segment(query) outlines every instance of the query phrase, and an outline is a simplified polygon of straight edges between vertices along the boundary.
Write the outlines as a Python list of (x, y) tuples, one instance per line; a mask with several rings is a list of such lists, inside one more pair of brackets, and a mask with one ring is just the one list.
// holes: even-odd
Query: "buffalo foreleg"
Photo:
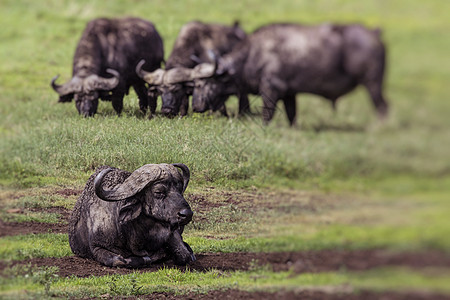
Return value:
[(239, 93), (239, 107), (238, 114), (240, 115), (251, 114), (250, 106), (249, 102), (248, 95), (244, 93)]
[(133, 86), (133, 87), (138, 97), (139, 101), (139, 105), (140, 109), (145, 116), (147, 109), (147, 108), (149, 105), (149, 98), (147, 92), (147, 90), (144, 84), (145, 83), (138, 83), (134, 85)]
[(288, 95), (283, 98), (283, 100), (287, 117), (291, 126), (295, 125), (296, 113), (296, 98), (295, 94), (293, 95)]
[(189, 106), (189, 95), (185, 94), (187, 95), (183, 95), (180, 106), (180, 116), (186, 116), (188, 112)]
[(175, 264), (182, 265), (192, 262), (196, 260), (196, 258), (192, 250), (189, 245), (182, 240), (181, 233), (179, 230), (175, 230), (171, 235), (167, 245), (167, 248), (175, 263)]
[(388, 105), (383, 96), (382, 91), (382, 80), (380, 79), (378, 80), (373, 80), (365, 82), (364, 85), (367, 89), (370, 95), (374, 105), (377, 110), (379, 117), (382, 118), (386, 117), (386, 116), (388, 112)]
[(260, 93), (263, 99), (263, 106), (262, 115), (264, 124), (267, 125), (272, 119), (275, 113), (276, 107), (278, 100), (278, 96), (274, 93), (272, 92), (268, 89), (261, 89)]
[(126, 94), (122, 91), (113, 92), (113, 93), (111, 97), (112, 105), (114, 109), (117, 113), (119, 115), (121, 114), (123, 107), (123, 99), (125, 95)]
[(116, 267), (135, 268), (144, 267), (149, 265), (164, 258), (165, 258), (166, 254), (162, 251), (157, 252), (152, 255), (140, 256), (132, 256), (124, 258), (123, 256), (112, 252), (106, 249), (99, 247), (95, 247), (92, 252), (95, 260), (106, 266), (111, 267)]

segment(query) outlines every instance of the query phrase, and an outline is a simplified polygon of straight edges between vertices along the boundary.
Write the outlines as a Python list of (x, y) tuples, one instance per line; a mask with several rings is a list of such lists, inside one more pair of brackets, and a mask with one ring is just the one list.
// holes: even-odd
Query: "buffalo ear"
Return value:
[(69, 94), (60, 96), (58, 102), (71, 102), (73, 98), (74, 94), (75, 93), (71, 93)]
[(142, 210), (142, 206), (140, 202), (136, 199), (137, 200), (131, 200), (129, 201), (120, 209), (119, 214), (119, 224), (125, 224), (135, 219), (141, 214)]
[(240, 27), (240, 23), (237, 19), (233, 24), (234, 34), (239, 40), (244, 40), (246, 38), (246, 34), (242, 28)]
[(225, 74), (227, 72), (226, 67), (222, 64), (219, 63), (216, 70), (215, 74), (219, 76)]
[(232, 75), (234, 75), (236, 72), (235, 68), (228, 63), (224, 60), (223, 59), (219, 59), (217, 63), (217, 66), (215, 74), (219, 76), (227, 74)]

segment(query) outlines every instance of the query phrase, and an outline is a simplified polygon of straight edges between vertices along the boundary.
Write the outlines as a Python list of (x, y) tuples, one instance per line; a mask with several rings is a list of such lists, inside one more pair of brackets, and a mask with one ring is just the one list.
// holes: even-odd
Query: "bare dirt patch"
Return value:
[(82, 192), (82, 190), (74, 189), (70, 189), (66, 188), (66, 189), (57, 190), (53, 193), (55, 193), (64, 197), (79, 196)]
[[(10, 262), (0, 261), (0, 276), (7, 267), (18, 265), (31, 265), (35, 267), (54, 266), (59, 267), (58, 275), (62, 277), (75, 276), (79, 277), (100, 276), (111, 274), (129, 274), (136, 271), (141, 272), (151, 272), (159, 270), (165, 267), (175, 267), (181, 270), (193, 270), (204, 272), (213, 269), (223, 272), (240, 270), (244, 271), (262, 267), (267, 268), (276, 272), (290, 270), (295, 274), (342, 270), (361, 271), (384, 266), (405, 266), (415, 269), (421, 269), (430, 267), (445, 268), (450, 268), (450, 255), (436, 251), (395, 253), (379, 249), (352, 251), (337, 251), (333, 250), (271, 253), (215, 253), (197, 254), (197, 261), (186, 267), (175, 266), (171, 261), (136, 270), (105, 267), (94, 261), (73, 256), (60, 258), (39, 258), (23, 261), (16, 261)], [(450, 299), (450, 296), (415, 292), (384, 292), (366, 291), (358, 292), (339, 290), (306, 290), (267, 292), (256, 291), (250, 292), (235, 290), (217, 290), (204, 294), (175, 295), (168, 293), (154, 293), (150, 295), (139, 296), (143, 299), (263, 299), (396, 299)], [(202, 219), (208, 211), (219, 207), (232, 205), (244, 210), (254, 209), (254, 205), (258, 204), (259, 208), (282, 211), (286, 209), (290, 210), (294, 207), (300, 210), (313, 212), (333, 206), (333, 200), (311, 195), (306, 195), (299, 201), (298, 196), (289, 193), (277, 194), (254, 192), (229, 193), (227, 192), (219, 193), (219, 198), (209, 197), (208, 191), (206, 195), (190, 194), (187, 199), (196, 209), (197, 216)], [(70, 210), (58, 207), (44, 209), (34, 208), (29, 210), (57, 213), (61, 215), (61, 222), (56, 224), (33, 222), (5, 222), (0, 219), (0, 237), (13, 235), (47, 233), (66, 233)], [(65, 197), (71, 197), (81, 192), (76, 190), (67, 189), (56, 192)], [(19, 210), (13, 213), (26, 213)]]
[[(450, 299), (450, 296), (433, 293), (405, 292), (385, 292), (363, 291), (357, 292), (310, 290), (288, 291), (267, 292), (257, 291), (252, 292), (237, 290), (215, 290), (205, 294), (195, 294), (191, 293), (186, 295), (175, 295), (167, 293), (155, 293), (143, 296), (139, 296), (140, 299), (160, 299), (173, 300), (177, 299), (204, 300), (222, 299), (229, 300), (258, 300), (262, 299), (271, 300), (289, 300), (293, 299), (312, 300), (385, 300), (437, 300), (435, 299), (445, 300)], [(135, 299), (133, 298), (122, 298), (125, 299)]]
[[(207, 221), (207, 212), (215, 208), (232, 205), (243, 210), (254, 210), (257, 202), (259, 209), (264, 209), (280, 211), (292, 211), (293, 209), (301, 211), (316, 211), (320, 208), (331, 205), (323, 199), (325, 198), (309, 194), (301, 195), (299, 200), (299, 196), (286, 192), (281, 193), (271, 192), (263, 193), (255, 191), (243, 192), (219, 192), (208, 189), (205, 195), (197, 194), (191, 194), (186, 198), (195, 211), (194, 218), (196, 222), (203, 222)], [(32, 222), (6, 222), (0, 219), (0, 237), (24, 234), (55, 233), (67, 233), (67, 224), (71, 211), (61, 207), (52, 207), (48, 208), (10, 209), (11, 213), (20, 214), (24, 214), (28, 212), (33, 212), (56, 213), (61, 215), (60, 222), (52, 224), (48, 223)], [(61, 189), (53, 192), (65, 197), (71, 197), (80, 194), (82, 190), (68, 189)], [(208, 195), (214, 193), (215, 196)]]
[[(221, 271), (249, 270), (260, 267), (266, 267), (276, 272), (290, 270), (297, 274), (315, 272), (333, 271), (345, 269), (356, 271), (361, 271), (383, 266), (405, 266), (418, 269), (430, 267), (450, 268), (450, 255), (434, 251), (409, 253), (405, 252), (395, 253), (381, 250), (338, 251), (328, 250), (322, 251), (290, 252), (268, 253), (217, 253), (197, 254), (197, 261), (186, 267), (175, 266), (171, 261), (136, 270), (139, 272), (151, 272), (159, 270), (165, 267), (174, 267), (184, 270), (194, 270), (202, 272), (214, 269)], [(58, 275), (64, 277), (73, 275), (79, 277), (100, 276), (114, 274), (129, 274), (136, 271), (132, 269), (106, 267), (92, 260), (85, 259), (74, 256), (59, 258), (37, 258), (25, 261), (17, 261), (10, 263), (0, 262), (0, 270), (8, 266), (30, 264), (37, 267), (46, 266), (55, 266), (59, 268)]]
[(70, 211), (64, 208), (60, 207), (44, 208), (34, 208), (23, 210), (18, 209), (10, 211), (16, 214), (25, 213), (29, 211), (31, 212), (35, 212), (56, 213), (61, 215), (59, 223), (26, 222), (6, 222), (0, 219), (0, 237), (6, 236), (23, 235), (28, 234), (51, 233), (67, 233), (67, 221), (70, 215)]
[(49, 233), (67, 233), (67, 224), (63, 223), (56, 223), (58, 224), (51, 223), (29, 222), (3, 222), (0, 218), (0, 237), (9, 236), (30, 234)]

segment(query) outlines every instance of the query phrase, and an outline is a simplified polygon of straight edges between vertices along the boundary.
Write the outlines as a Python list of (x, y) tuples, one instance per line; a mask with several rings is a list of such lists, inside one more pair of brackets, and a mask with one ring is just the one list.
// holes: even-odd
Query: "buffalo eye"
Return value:
[(167, 187), (161, 184), (157, 184), (152, 188), (152, 192), (155, 198), (159, 198), (160, 199), (165, 197), (167, 193)]
[(181, 191), (182, 191), (184, 187), (184, 183), (181, 181), (177, 183), (177, 188)]

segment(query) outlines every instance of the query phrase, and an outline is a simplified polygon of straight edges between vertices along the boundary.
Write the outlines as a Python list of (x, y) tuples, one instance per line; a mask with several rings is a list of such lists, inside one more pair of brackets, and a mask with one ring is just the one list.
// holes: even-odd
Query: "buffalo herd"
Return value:
[[(338, 99), (361, 84), (367, 89), (379, 116), (383, 117), (387, 114), (388, 106), (382, 92), (385, 66), (385, 49), (378, 29), (373, 30), (357, 24), (346, 25), (324, 24), (315, 26), (295, 24), (272, 24), (264, 26), (247, 35), (237, 22), (231, 26), (190, 22), (182, 27), (168, 59), (164, 63), (164, 50), (162, 38), (152, 23), (138, 18), (108, 19), (102, 18), (89, 21), (75, 50), (72, 78), (63, 84), (57, 84), (58, 75), (50, 83), (59, 96), (59, 102), (69, 102), (74, 99), (78, 113), (86, 117), (93, 117), (97, 111), (99, 100), (110, 101), (118, 115), (122, 112), (124, 97), (132, 86), (139, 99), (139, 106), (144, 115), (149, 111), (150, 118), (155, 114), (158, 96), (162, 99), (161, 114), (168, 116), (188, 115), (189, 99), (191, 95), (193, 112), (218, 111), (227, 116), (225, 104), (228, 97), (234, 95), (239, 99), (239, 115), (250, 113), (248, 94), (260, 95), (263, 101), (262, 117), (265, 125), (272, 119), (278, 100), (283, 100), (289, 124), (294, 125), (296, 116), (296, 94), (310, 93), (329, 99), (334, 107)], [(183, 195), (189, 182), (190, 172), (185, 164), (148, 164), (132, 172), (105, 166), (99, 167), (89, 179), (72, 212), (69, 223), (69, 241), (71, 249), (76, 255), (95, 260), (106, 266), (135, 268), (144, 267), (161, 260), (171, 259), (174, 263), (183, 265), (195, 261), (194, 253), (182, 237), (183, 229), (192, 219), (193, 213)]]
[(359, 24), (333, 24), (307, 25), (288, 23), (281, 23), (265, 25), (248, 34), (236, 23), (231, 26), (204, 23), (197, 21), (187, 23), (181, 29), (168, 59), (164, 63), (164, 50), (162, 38), (152, 23), (143, 19), (130, 17), (119, 19), (98, 18), (88, 23), (75, 50), (72, 77), (67, 83), (56, 85), (57, 75), (50, 83), (59, 96), (59, 102), (69, 102), (74, 99), (79, 114), (87, 117), (96, 114), (99, 100), (110, 101), (119, 116), (123, 107), (123, 99), (132, 85), (139, 99), (140, 110), (146, 115), (148, 108), (150, 118), (155, 114), (158, 96), (162, 99), (161, 113), (166, 116), (187, 115), (189, 108), (189, 97), (192, 96), (192, 108), (193, 112), (218, 111), (227, 116), (225, 104), (228, 97), (234, 95), (239, 98), (239, 115), (250, 113), (248, 94), (259, 95), (263, 99), (262, 118), (266, 125), (273, 117), (278, 101), (283, 101), (289, 124), (294, 126), (296, 117), (296, 94), (307, 93), (318, 95), (330, 100), (334, 108), (338, 99), (360, 84), (366, 88), (379, 117), (385, 117), (389, 109), (383, 93), (383, 82), (385, 69), (386, 53), (379, 29), (370, 29)]
[[(231, 26), (190, 22), (182, 27), (163, 69), (164, 59), (163, 42), (153, 23), (137, 18), (110, 19), (100, 18), (89, 22), (75, 50), (72, 78), (64, 84), (56, 84), (57, 76), (50, 83), (59, 96), (59, 102), (69, 102), (74, 99), (78, 113), (88, 118), (96, 114), (99, 100), (110, 101), (119, 116), (123, 108), (123, 99), (132, 85), (137, 95), (141, 111), (151, 117), (155, 114), (158, 96), (162, 98), (161, 113), (166, 116), (187, 115), (189, 108), (189, 99), (191, 95), (193, 112), (218, 111), (227, 116), (225, 104), (228, 97), (233, 95), (239, 98), (239, 115), (250, 113), (248, 94), (261, 95), (263, 102), (262, 117), (265, 125), (272, 119), (278, 100), (283, 100), (290, 126), (296, 122), (296, 93), (311, 93), (329, 99), (334, 107), (339, 98), (361, 84), (366, 88), (380, 117), (387, 115), (388, 107), (382, 92), (385, 63), (385, 49), (378, 29), (372, 30), (357, 24), (346, 25), (324, 24), (313, 26), (294, 24), (272, 24), (264, 26), (247, 35), (237, 22)], [(183, 196), (190, 178), (190, 171), (185, 164), (147, 164), (132, 172), (105, 166), (99, 167), (89, 179), (72, 212), (69, 223), (69, 241), (71, 249), (76, 255), (94, 260), (106, 266), (135, 268), (144, 267), (158, 261), (170, 259), (177, 264), (184, 265), (196, 260), (191, 247), (182, 240), (183, 228), (192, 220), (193, 212)]]

